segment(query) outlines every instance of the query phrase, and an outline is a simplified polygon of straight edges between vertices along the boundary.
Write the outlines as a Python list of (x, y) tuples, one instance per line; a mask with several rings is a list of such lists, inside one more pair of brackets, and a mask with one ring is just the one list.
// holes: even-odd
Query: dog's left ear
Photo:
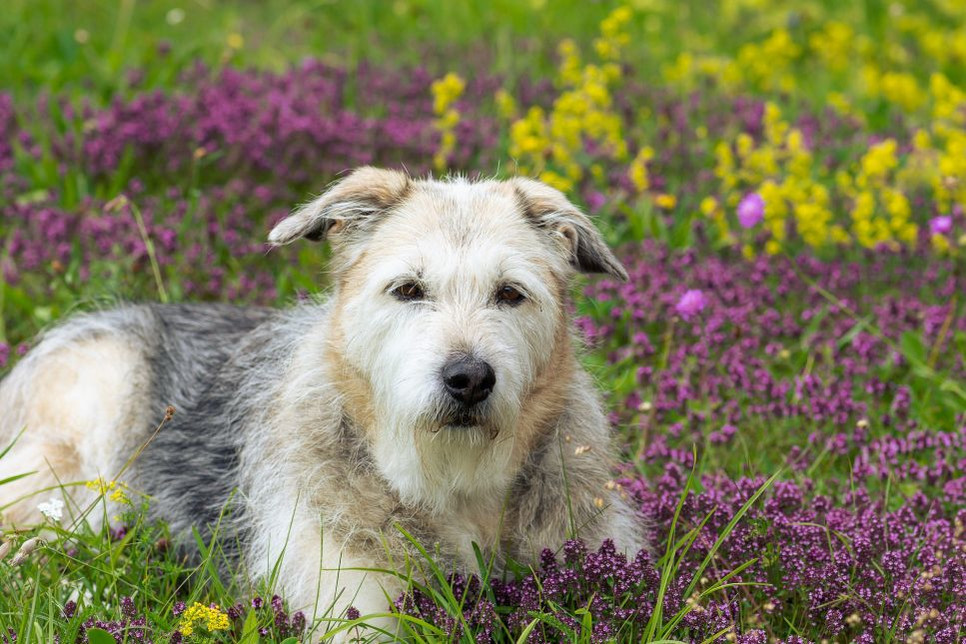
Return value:
[(301, 238), (317, 241), (365, 229), (366, 225), (377, 219), (379, 214), (389, 211), (405, 197), (410, 185), (409, 176), (401, 172), (370, 167), (360, 167), (327, 189), (322, 195), (298, 208), (288, 217), (277, 224), (269, 234), (268, 239), (272, 245), (283, 245)]
[(571, 264), (580, 271), (587, 273), (604, 273), (622, 281), (627, 281), (628, 275), (622, 264), (615, 256), (589, 218), (585, 215), (559, 191), (541, 182), (525, 178), (517, 178), (510, 181), (524, 214), (540, 228), (549, 232), (563, 247), (570, 254)]

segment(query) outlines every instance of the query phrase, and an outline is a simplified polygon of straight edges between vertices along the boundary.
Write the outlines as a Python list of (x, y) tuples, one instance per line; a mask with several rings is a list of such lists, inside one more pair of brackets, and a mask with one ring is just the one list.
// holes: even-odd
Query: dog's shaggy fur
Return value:
[[(324, 237), (333, 243), (333, 291), (326, 302), (281, 311), (213, 305), (134, 306), (80, 316), (51, 331), (0, 385), (0, 442), (26, 431), (0, 465), (0, 478), (26, 470), (36, 474), (0, 487), (0, 507), (47, 485), (113, 477), (140, 446), (149, 444), (121, 479), (152, 497), (152, 510), (179, 534), (216, 524), (230, 496), (235, 498), (221, 524), (225, 544), (237, 544), (248, 572), (266, 575), (279, 560), (281, 589), (294, 606), (338, 615), (350, 604), (365, 612), (383, 612), (402, 584), (394, 577), (349, 568), (400, 568), (411, 548), (400, 527), (441, 556), (448, 567), (475, 569), (474, 543), (498, 560), (530, 561), (545, 546), (556, 547), (574, 533), (594, 543), (611, 536), (628, 552), (644, 545), (640, 522), (612, 486), (611, 433), (590, 378), (577, 363), (568, 309), (568, 282), (575, 270), (627, 276), (589, 220), (557, 191), (535, 181), (416, 180), (398, 172), (362, 167), (276, 226), (269, 236), (273, 245)], [(36, 496), (7, 507), (3, 522), (22, 525), (39, 519)], [(153, 440), (149, 440), (167, 404), (178, 410)], [(84, 503), (92, 493), (74, 487), (74, 501)]]

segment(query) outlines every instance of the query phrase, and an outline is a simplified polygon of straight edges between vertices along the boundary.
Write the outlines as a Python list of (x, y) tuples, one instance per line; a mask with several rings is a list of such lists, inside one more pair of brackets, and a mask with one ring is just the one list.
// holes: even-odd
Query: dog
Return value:
[[(0, 487), (5, 524), (19, 526), (41, 521), (33, 491), (75, 481), (110, 480), (128, 464), (122, 479), (129, 488), (149, 494), (151, 513), (168, 522), (173, 535), (190, 535), (193, 526), (209, 536), (214, 528), (250, 575), (269, 575), (276, 565), (279, 588), (291, 605), (319, 615), (344, 616), (350, 605), (363, 613), (385, 613), (406, 584), (392, 573), (415, 555), (413, 540), (425, 546), (449, 569), (476, 570), (476, 547), (493, 562), (533, 562), (544, 547), (556, 548), (574, 535), (595, 543), (609, 537), (631, 555), (647, 543), (641, 520), (612, 482), (614, 462), (611, 429), (591, 378), (579, 364), (570, 313), (570, 281), (576, 272), (601, 273), (626, 281), (627, 273), (589, 219), (560, 192), (536, 180), (415, 179), (402, 172), (366, 167), (357, 169), (275, 226), (267, 239), (276, 246), (304, 239), (330, 242), (332, 290), (327, 299), (280, 310), (211, 304), (137, 305), (80, 315), (49, 331), (0, 385), (0, 447), (19, 435), (12, 451), (0, 463), (0, 478), (30, 470), (34, 474)], [(77, 486), (62, 489), (80, 507), (98, 492)], [(177, 410), (156, 430), (167, 405)]]

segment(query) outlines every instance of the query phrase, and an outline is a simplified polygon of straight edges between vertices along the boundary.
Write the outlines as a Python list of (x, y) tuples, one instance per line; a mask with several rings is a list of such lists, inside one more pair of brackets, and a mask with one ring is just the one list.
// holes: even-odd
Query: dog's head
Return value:
[(501, 491), (514, 476), (535, 435), (562, 408), (575, 365), (566, 305), (570, 279), (575, 271), (606, 273), (623, 280), (627, 275), (588, 218), (556, 190), (536, 181), (520, 178), (507, 181), (417, 180), (399, 172), (362, 167), (278, 224), (270, 233), (270, 242), (281, 245), (301, 238), (330, 240), (333, 247), (332, 269), (335, 286), (328, 359), (334, 366), (333, 377), (350, 414), (366, 429), (376, 464), (389, 483), (406, 499), (439, 507), (453, 493), (469, 495)]

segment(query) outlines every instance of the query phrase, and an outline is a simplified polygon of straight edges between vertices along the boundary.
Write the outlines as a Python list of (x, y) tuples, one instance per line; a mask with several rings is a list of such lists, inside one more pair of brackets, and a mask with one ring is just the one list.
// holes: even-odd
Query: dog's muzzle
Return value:
[(441, 374), (442, 380), (447, 393), (456, 401), (466, 408), (471, 407), (486, 400), (494, 388), (496, 381), (495, 373), (491, 365), (484, 361), (468, 355), (462, 355), (451, 360), (444, 365)]

